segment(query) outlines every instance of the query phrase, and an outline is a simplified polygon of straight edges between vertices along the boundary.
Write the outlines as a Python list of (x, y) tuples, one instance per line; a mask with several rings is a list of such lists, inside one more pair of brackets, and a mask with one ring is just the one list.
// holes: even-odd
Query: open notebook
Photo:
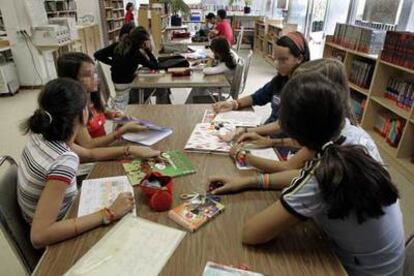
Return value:
[(257, 114), (253, 111), (228, 111), (230, 112), (225, 112), (216, 114), (216, 115), (212, 121), (215, 122), (226, 122), (231, 123), (238, 127), (255, 127), (260, 125), (262, 121), (262, 118)]
[(186, 233), (182, 231), (159, 224), (137, 217), (127, 215), (119, 222), (100, 240), (65, 274), (66, 276), (85, 275), (91, 276), (138, 275), (154, 276), (159, 274), (168, 260), (182, 240)]

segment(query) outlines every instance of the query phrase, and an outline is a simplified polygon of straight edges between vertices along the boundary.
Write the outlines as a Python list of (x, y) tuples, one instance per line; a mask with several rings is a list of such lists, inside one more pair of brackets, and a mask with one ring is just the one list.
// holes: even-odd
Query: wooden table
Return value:
[[(302, 223), (280, 235), (277, 239), (265, 245), (254, 247), (242, 245), (241, 238), (243, 223), (250, 217), (271, 204), (277, 200), (279, 193), (268, 191), (251, 191), (222, 197), (222, 202), (225, 206), (225, 211), (217, 217), (194, 233), (188, 233), (167, 263), (160, 275), (201, 275), (207, 261), (213, 261), (231, 265), (248, 264), (251, 269), (268, 275), (345, 275), (343, 268), (338, 260), (329, 248), (324, 235), (310, 222)], [(158, 124), (168, 126), (174, 129), (173, 135), (159, 143), (154, 147), (161, 150), (176, 149), (182, 150), (196, 123), (200, 122), (207, 105), (148, 105), (134, 107), (128, 111), (132, 115), (153, 121)], [(35, 275), (60, 275), (67, 271), (80, 258), (109, 230), (111, 226), (97, 228), (73, 239), (48, 247), (44, 256), (38, 266)], [(179, 194), (185, 192), (203, 192), (206, 188), (206, 177), (213, 175), (219, 175), (238, 176), (250, 173), (238, 171), (228, 156), (194, 153), (186, 153), (197, 169), (197, 174), (174, 178), (174, 201), (173, 206), (180, 204)], [(143, 202), (143, 196), (138, 188), (136, 190), (137, 212), (140, 217), (172, 227), (183, 229), (167, 217), (167, 212), (159, 213), (151, 211)], [(125, 174), (119, 162), (99, 162), (92, 172), (91, 178), (115, 176)], [(78, 203), (76, 200), (70, 211), (69, 216), (76, 214)], [(122, 275), (122, 267), (118, 275)]]
[(175, 38), (171, 40), (164, 42), (165, 45), (193, 45), (206, 46), (210, 44), (210, 42), (209, 41), (203, 42), (192, 42), (191, 37), (189, 38)]
[(133, 83), (133, 87), (138, 88), (139, 90), (139, 103), (142, 104), (144, 103), (144, 93), (143, 89), (148, 88), (212, 88), (227, 88), (231, 86), (224, 74), (212, 75), (207, 76), (202, 73), (202, 71), (193, 71), (190, 76), (180, 77), (173, 77), (170, 73), (166, 73), (160, 76), (143, 76), (138, 74)]

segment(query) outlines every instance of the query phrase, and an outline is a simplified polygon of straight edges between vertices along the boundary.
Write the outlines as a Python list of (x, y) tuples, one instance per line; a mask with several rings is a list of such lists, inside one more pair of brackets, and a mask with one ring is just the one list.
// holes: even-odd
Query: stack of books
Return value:
[(388, 81), (385, 94), (385, 97), (394, 101), (400, 107), (408, 111), (410, 110), (413, 104), (414, 100), (414, 82), (392, 77)]
[(406, 32), (388, 31), (385, 40), (384, 44), (384, 48), (381, 55), (381, 59), (385, 61), (399, 65), (410, 69), (414, 69), (414, 32)]
[(375, 64), (361, 60), (356, 60), (355, 58), (352, 62), (352, 66), (350, 78), (350, 81), (358, 86), (363, 88), (365, 89), (369, 89), (369, 88), (371, 81)]
[(375, 121), (374, 129), (381, 135), (386, 138), (386, 142), (393, 147), (397, 147), (401, 137), (404, 128), (405, 122), (404, 120), (392, 114), (386, 113), (379, 113)]

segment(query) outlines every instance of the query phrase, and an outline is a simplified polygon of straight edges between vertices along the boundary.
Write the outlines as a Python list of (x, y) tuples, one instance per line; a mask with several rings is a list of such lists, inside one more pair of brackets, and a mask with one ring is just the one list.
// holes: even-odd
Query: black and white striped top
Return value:
[(75, 153), (71, 151), (67, 143), (55, 141), (51, 142), (43, 138), (43, 136), (38, 134), (31, 134), (27, 143), (23, 151), (18, 173), (18, 185), (17, 192), (18, 202), (25, 220), (29, 223), (31, 223), (41, 194), (48, 180), (56, 180), (64, 182), (68, 185), (57, 220), (59, 220), (63, 218), (77, 192), (76, 179), (76, 174), (79, 164), (79, 158)]

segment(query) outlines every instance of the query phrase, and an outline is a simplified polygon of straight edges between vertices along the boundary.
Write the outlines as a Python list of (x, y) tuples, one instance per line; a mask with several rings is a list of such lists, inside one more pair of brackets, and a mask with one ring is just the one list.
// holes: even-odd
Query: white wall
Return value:
[(78, 17), (83, 17), (81, 16), (92, 14), (95, 18), (95, 23), (97, 23), (98, 24), (101, 35), (101, 45), (104, 45), (103, 36), (103, 35), (100, 12), (98, 0), (76, 0), (77, 8)]

